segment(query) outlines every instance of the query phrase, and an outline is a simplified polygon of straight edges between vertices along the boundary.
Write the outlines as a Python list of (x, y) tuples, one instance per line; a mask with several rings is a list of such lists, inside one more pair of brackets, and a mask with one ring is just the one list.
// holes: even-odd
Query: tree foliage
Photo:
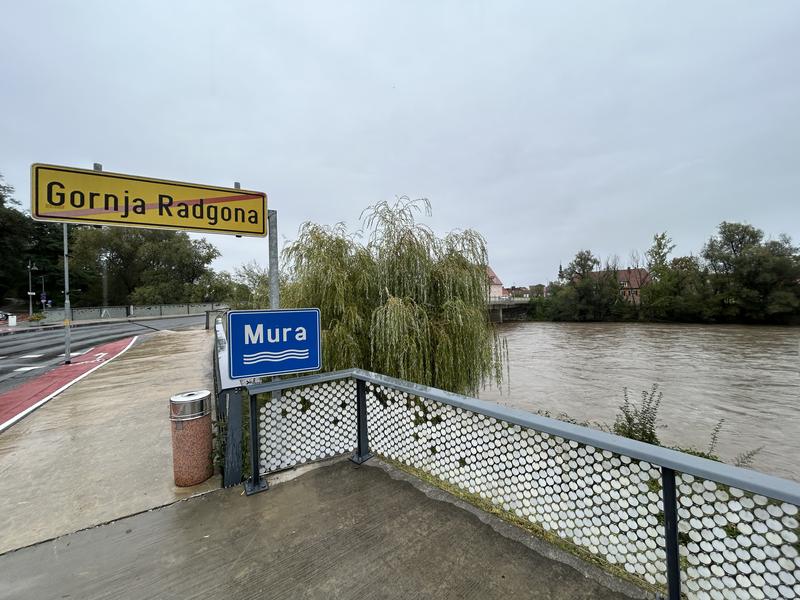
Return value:
[(24, 214), (14, 207), (19, 205), (13, 198), (14, 187), (4, 184), (0, 175), (0, 301), (11, 294), (15, 293), (23, 278), (27, 286), (26, 264), (27, 264), (26, 252), (28, 244), (27, 235), (29, 228), (29, 223)]
[(329, 370), (355, 366), (461, 393), (474, 393), (484, 381), (491, 379), (499, 383), (502, 373), (501, 349), (487, 318), (488, 285), (486, 245), (481, 235), (472, 230), (454, 231), (441, 238), (417, 220), (420, 213), (429, 214), (430, 206), (427, 200), (413, 200), (403, 197), (393, 202), (380, 202), (370, 207), (361, 214), (366, 236), (350, 233), (343, 224), (327, 226), (307, 222), (301, 226), (298, 237), (284, 249), (285, 277), (282, 305), (292, 307), (317, 307), (321, 308), (324, 342), (324, 367)]
[(559, 267), (559, 281), (549, 284), (547, 297), (532, 297), (529, 312), (533, 319), (580, 321), (595, 320), (635, 320), (718, 323), (800, 323), (800, 251), (785, 234), (768, 241), (762, 230), (748, 224), (723, 222), (704, 246), (699, 256), (671, 256), (675, 246), (666, 232), (655, 234), (650, 248), (644, 253), (648, 274), (639, 292), (639, 302), (631, 302), (621, 297), (615, 274), (617, 268), (612, 260), (599, 270), (600, 261), (589, 250), (581, 250), (566, 268)]
[(669, 269), (668, 259), (675, 247), (675, 245), (667, 234), (667, 232), (663, 232), (655, 235), (654, 234), (652, 246), (646, 251), (647, 263), (647, 268), (653, 280), (660, 280), (666, 275)]
[(108, 274), (108, 299), (110, 305), (129, 304), (157, 304), (183, 302), (207, 295), (200, 286), (209, 286), (209, 265), (219, 254), (216, 248), (205, 240), (191, 240), (185, 232), (110, 227), (106, 228), (81, 228), (75, 232), (71, 253), (73, 257), (71, 268), (85, 279), (87, 287), (83, 295), (84, 303), (96, 304), (102, 303), (102, 274), (104, 261)]
[(28, 279), (28, 263), (36, 267), (31, 272), (31, 284), (33, 291), (41, 291), (42, 281), (44, 276), (47, 295), (57, 301), (63, 297), (63, 237), (61, 225), (34, 221), (20, 209), (20, 204), (13, 198), (14, 188), (4, 183), (0, 174), (0, 305), (5, 305), (10, 299), (16, 299), (22, 305), (27, 305)]
[(717, 235), (711, 237), (703, 249), (703, 257), (714, 277), (710, 279), (712, 308), (718, 313), (720, 320), (752, 322), (780, 322), (800, 314), (800, 250), (794, 246), (788, 236), (782, 235), (776, 240), (764, 241), (763, 232), (749, 225), (723, 222), (719, 227)]

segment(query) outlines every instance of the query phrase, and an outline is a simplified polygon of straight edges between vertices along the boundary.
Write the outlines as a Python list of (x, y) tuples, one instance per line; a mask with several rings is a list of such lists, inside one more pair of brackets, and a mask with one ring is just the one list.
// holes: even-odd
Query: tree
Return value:
[(196, 281), (190, 288), (190, 294), (187, 298), (187, 301), (195, 303), (218, 302), (231, 302), (235, 296), (238, 285), (227, 271), (216, 272), (212, 269), (207, 269)]
[(270, 284), (268, 268), (259, 264), (254, 260), (239, 266), (236, 270), (232, 279), (233, 285), (228, 299), (235, 308), (245, 309), (266, 308), (270, 306), (269, 292)]
[(580, 250), (575, 257), (562, 272), (561, 278), (569, 282), (579, 279), (584, 279), (600, 265), (600, 260), (593, 255), (591, 251), (587, 250)]
[[(27, 267), (29, 262), (36, 267), (31, 282), (34, 291), (40, 290), (41, 277), (45, 278), (45, 288), (49, 296), (58, 302), (63, 297), (59, 292), (63, 290), (63, 241), (62, 228), (58, 224), (34, 221), (18, 208), (20, 204), (12, 198), (14, 190), (12, 186), (4, 184), (0, 174), (0, 305), (7, 298), (16, 300), (27, 307), (28, 277)], [(38, 302), (38, 295), (34, 304)]]
[(658, 276), (653, 278), (650, 284), (642, 288), (642, 315), (646, 320), (690, 322), (702, 322), (714, 319), (714, 314), (709, 309), (710, 288), (708, 284), (708, 271), (702, 267), (697, 257), (691, 256), (673, 258), (667, 265), (658, 267)]
[(321, 308), (324, 343), (324, 367), (331, 370), (356, 366), (461, 393), (475, 393), (486, 379), (501, 380), (502, 364), (500, 346), (488, 319), (488, 280), (486, 274), (487, 257), (484, 239), (475, 230), (455, 231), (439, 238), (426, 226), (417, 222), (417, 215), (423, 210), (429, 215), (430, 206), (427, 200), (411, 200), (403, 196), (394, 202), (381, 202), (369, 207), (361, 216), (368, 235), (366, 245), (359, 236), (349, 233), (343, 224), (328, 226), (306, 223), (301, 226), (298, 238), (286, 246), (284, 254), (286, 266), (283, 304), (290, 307), (314, 306)]
[(760, 244), (763, 238), (763, 231), (747, 224), (723, 222), (718, 227), (718, 232), (716, 236), (712, 236), (704, 247), (702, 255), (713, 272), (717, 274), (730, 274), (736, 269), (736, 260), (747, 250)]
[(764, 232), (748, 224), (722, 222), (719, 226), (717, 235), (711, 237), (703, 249), (703, 257), (714, 276), (710, 280), (712, 291), (711, 304), (716, 317), (721, 320), (736, 322), (786, 322), (797, 316), (800, 311), (800, 252), (788, 236), (782, 235), (776, 240), (764, 241)]
[(109, 227), (105, 228), (80, 228), (75, 233), (71, 252), (74, 259), (70, 270), (87, 281), (87, 288), (80, 298), (80, 305), (99, 304), (102, 300), (102, 264), (105, 260), (108, 276), (108, 292), (109, 304), (157, 304), (189, 301), (196, 293), (196, 288), (209, 274), (209, 265), (219, 254), (218, 250), (206, 240), (191, 240), (185, 232)]
[(580, 250), (566, 268), (561, 269), (561, 283), (550, 285), (551, 295), (547, 302), (531, 305), (538, 315), (546, 306), (553, 320), (562, 321), (598, 321), (627, 318), (630, 308), (622, 303), (617, 276), (618, 267), (615, 260), (607, 261), (602, 269), (596, 270), (602, 262), (588, 250)]
[(653, 279), (657, 281), (664, 277), (669, 267), (668, 258), (676, 246), (666, 232), (653, 235), (653, 242), (650, 248), (646, 251), (647, 263), (647, 269)]
[(23, 281), (27, 292), (27, 258), (26, 254), (29, 244), (30, 222), (25, 215), (15, 208), (20, 204), (13, 199), (14, 188), (4, 183), (0, 174), (0, 304), (3, 304), (3, 299), (9, 296), (16, 297)]

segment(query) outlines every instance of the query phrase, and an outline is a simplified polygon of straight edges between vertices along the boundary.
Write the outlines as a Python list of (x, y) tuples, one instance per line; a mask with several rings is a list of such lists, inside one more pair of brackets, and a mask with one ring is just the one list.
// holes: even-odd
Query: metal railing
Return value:
[(484, 401), (356, 369), (244, 386), (250, 394), (250, 455), (252, 476), (245, 486), (249, 493), (267, 488), (264, 474), (351, 452), (356, 463), (370, 458), (370, 451), (428, 475), (531, 524), (532, 528), (552, 534), (655, 590), (665, 590), (670, 598), (800, 598), (799, 484), (782, 479)]

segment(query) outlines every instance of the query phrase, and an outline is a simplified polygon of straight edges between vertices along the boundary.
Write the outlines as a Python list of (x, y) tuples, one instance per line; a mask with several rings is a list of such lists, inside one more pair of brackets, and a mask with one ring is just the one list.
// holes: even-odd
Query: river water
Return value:
[(662, 444), (707, 448), (714, 426), (721, 418), (725, 420), (715, 452), (727, 462), (746, 450), (763, 447), (750, 468), (800, 481), (800, 327), (600, 323), (548, 323), (524, 322), (499, 325), (498, 332), (508, 340), (509, 372), (501, 390), (492, 387), (481, 391), (481, 398), (529, 411), (549, 411), (553, 417), (562, 412), (580, 420), (612, 424), (626, 386), (633, 401), (640, 402), (641, 392), (656, 383), (664, 394), (658, 417), (663, 428), (657, 430)]

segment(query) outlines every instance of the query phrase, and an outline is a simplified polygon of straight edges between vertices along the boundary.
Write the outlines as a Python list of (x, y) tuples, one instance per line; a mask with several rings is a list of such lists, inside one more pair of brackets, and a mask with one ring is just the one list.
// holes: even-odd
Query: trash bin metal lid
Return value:
[(201, 417), (210, 413), (211, 397), (211, 392), (208, 390), (199, 390), (186, 392), (175, 395), (170, 398), (170, 420), (175, 421), (188, 420)]

